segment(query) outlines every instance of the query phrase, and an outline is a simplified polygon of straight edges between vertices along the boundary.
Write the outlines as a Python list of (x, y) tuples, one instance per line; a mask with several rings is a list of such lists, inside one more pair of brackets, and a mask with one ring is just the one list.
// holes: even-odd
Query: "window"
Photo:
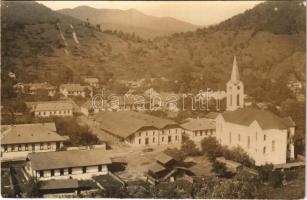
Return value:
[(141, 139), (139, 139), (139, 144), (141, 144)]
[(43, 150), (43, 143), (41, 143), (40, 146), (40, 150)]
[(155, 137), (153, 137), (153, 143), (155, 143)]
[(32, 151), (35, 151), (35, 144), (32, 144)]
[(201, 132), (200, 130), (200, 136), (204, 135), (203, 134), (202, 130)]
[(16, 146), (12, 145), (12, 151), (15, 151), (15, 147)]
[(248, 136), (248, 148), (250, 148), (250, 136)]
[(72, 168), (68, 168), (68, 174), (72, 174)]
[(21, 145), (18, 145), (18, 151), (21, 151), (22, 150)]
[(28, 151), (28, 144), (25, 144), (25, 151)]
[(168, 141), (170, 144), (171, 140), (171, 136), (168, 136)]
[(197, 135), (197, 131), (195, 131), (195, 138)]
[(53, 175), (54, 177), (54, 170), (53, 169), (50, 171), (52, 177)]
[(64, 169), (60, 169), (60, 175), (63, 176), (64, 174)]
[(264, 139), (265, 142), (266, 138), (266, 136), (265, 134), (263, 139)]
[(238, 141), (240, 141), (241, 137), (240, 138), (240, 134), (238, 134)]
[(237, 106), (241, 105), (240, 104), (240, 97), (238, 93), (237, 95)]
[(153, 131), (153, 137), (155, 135), (155, 131)]
[(263, 150), (263, 154), (267, 153), (266, 152), (266, 147), (264, 147)]
[(102, 165), (98, 165), (98, 171), (101, 172), (102, 170)]
[(272, 152), (276, 151), (275, 150), (275, 141), (273, 139), (272, 144)]
[(82, 168), (83, 173), (86, 173), (87, 168), (85, 167)]
[(51, 144), (49, 143), (47, 143), (47, 149), (51, 149)]
[(141, 132), (139, 132), (139, 136), (141, 136)]
[(162, 143), (164, 141), (164, 137), (162, 137)]
[(43, 112), (43, 115), (47, 114), (45, 113), (47, 112)]
[(7, 145), (3, 145), (4, 147), (4, 151), (7, 152)]
[(40, 171), (39, 172), (40, 177), (44, 177), (44, 171), (42, 170)]
[(178, 140), (178, 136), (176, 134), (175, 138), (176, 142)]

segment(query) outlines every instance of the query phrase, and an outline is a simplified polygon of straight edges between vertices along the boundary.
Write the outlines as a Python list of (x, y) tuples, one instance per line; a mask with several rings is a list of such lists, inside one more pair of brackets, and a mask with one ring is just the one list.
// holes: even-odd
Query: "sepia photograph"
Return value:
[(17, 1), (1, 0), (1, 198), (50, 198), (54, 199), (81, 198), (175, 199), (305, 199), (306, 105), (306, 0), (243, 1)]

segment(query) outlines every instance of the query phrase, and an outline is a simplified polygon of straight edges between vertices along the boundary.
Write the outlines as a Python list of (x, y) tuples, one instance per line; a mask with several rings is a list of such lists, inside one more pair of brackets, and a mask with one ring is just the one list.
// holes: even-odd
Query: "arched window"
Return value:
[(238, 93), (237, 95), (237, 106), (241, 105), (240, 104), (240, 97)]
[(232, 103), (232, 95), (230, 95), (229, 99), (230, 97), (230, 103), (229, 104), (231, 107)]

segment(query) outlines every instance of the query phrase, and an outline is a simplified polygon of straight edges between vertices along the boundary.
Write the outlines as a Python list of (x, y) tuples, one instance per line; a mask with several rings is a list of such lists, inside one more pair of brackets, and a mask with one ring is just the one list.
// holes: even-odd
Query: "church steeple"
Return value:
[(234, 57), (232, 71), (230, 80), (227, 83), (227, 110), (233, 111), (239, 108), (243, 108), (244, 106), (244, 86), (242, 81), (240, 81), (239, 72), (237, 64), (236, 57)]
[(237, 65), (236, 56), (234, 56), (233, 65), (231, 76), (231, 82), (236, 83), (238, 83), (240, 81), (239, 74), (238, 66)]

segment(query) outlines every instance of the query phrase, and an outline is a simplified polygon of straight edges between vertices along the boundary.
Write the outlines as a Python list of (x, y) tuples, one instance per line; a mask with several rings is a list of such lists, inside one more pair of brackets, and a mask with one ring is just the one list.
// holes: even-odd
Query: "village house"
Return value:
[(90, 77), (85, 77), (83, 81), (90, 86), (93, 87), (97, 88), (99, 85), (99, 79), (98, 78)]
[(141, 96), (137, 95), (125, 95), (123, 96), (112, 96), (109, 98), (109, 102), (110, 110), (115, 111), (144, 111), (145, 109), (145, 98)]
[(44, 95), (53, 97), (56, 94), (57, 90), (56, 86), (54, 86), (46, 82), (42, 83), (30, 83), (24, 84), (22, 83), (18, 83), (14, 86), (17, 91), (17, 92), (25, 94), (36, 95)]
[(108, 109), (108, 104), (107, 100), (97, 101), (95, 101), (95, 106), (94, 103), (92, 100), (89, 100), (84, 103), (84, 104), (80, 106), (80, 109), (81, 113), (87, 116), (95, 114), (102, 111), (107, 111)]
[(60, 88), (60, 93), (64, 95), (65, 97), (72, 96), (79, 96), (84, 97), (89, 96), (91, 97), (93, 93), (92, 87), (90, 86), (82, 86), (79, 84), (61, 84), (59, 90)]
[(25, 159), (28, 153), (32, 152), (51, 151), (55, 151), (59, 150), (63, 147), (63, 143), (67, 138), (60, 135), (56, 133), (56, 128), (54, 123), (46, 123), (42, 124), (27, 124), (11, 125), (5, 126), (5, 130), (1, 133), (1, 154), (2, 160), (21, 159)]
[(118, 112), (107, 112), (99, 113), (95, 116), (95, 120), (99, 125), (100, 129), (111, 136), (113, 136), (114, 140), (119, 141), (125, 142), (131, 146), (170, 145), (174, 145), (176, 146), (181, 144), (182, 136), (182, 128), (174, 121), (153, 116), (138, 112), (128, 111), (120, 111)]
[(215, 120), (206, 118), (199, 118), (195, 119), (190, 119), (186, 122), (182, 124), (181, 125), (181, 126), (184, 130), (184, 134), (187, 136), (193, 141), (198, 144), (200, 143), (203, 138), (211, 136), (215, 136), (215, 128), (216, 128), (215, 124)]
[(186, 179), (191, 180), (191, 176), (193, 176), (194, 175), (192, 171), (188, 168), (180, 166), (180, 163), (179, 163), (172, 157), (162, 152), (162, 153), (158, 154), (155, 159), (155, 162), (150, 165), (146, 174), (146, 178), (148, 182), (155, 185), (156, 184), (163, 181), (173, 181), (179, 179)]
[(73, 104), (67, 101), (46, 101), (44, 102), (27, 102), (26, 104), (29, 109), (30, 107), (30, 111), (33, 112), (35, 117), (51, 117), (55, 116), (62, 117), (69, 117), (73, 116)]
[(253, 108), (244, 108), (244, 87), (243, 83), (239, 78), (239, 72), (235, 59), (231, 76), (231, 80), (227, 84), (227, 111), (220, 114), (216, 119), (216, 138), (222, 145), (226, 145), (230, 148), (239, 146), (254, 160), (256, 165), (263, 165), (267, 163), (278, 164), (284, 164), (289, 160), (294, 159), (294, 142), (293, 138), (295, 133), (295, 124), (290, 117), (282, 118), (270, 112)]
[(28, 161), (25, 168), (28, 173), (37, 180), (44, 181), (54, 179), (68, 179), (72, 178), (77, 179), (89, 179), (93, 176), (103, 175), (108, 174), (108, 166), (112, 163), (110, 158), (106, 155), (106, 151), (104, 149), (96, 148), (98, 149), (82, 150), (57, 151), (55, 152), (45, 152), (33, 153), (29, 154), (27, 159)]

